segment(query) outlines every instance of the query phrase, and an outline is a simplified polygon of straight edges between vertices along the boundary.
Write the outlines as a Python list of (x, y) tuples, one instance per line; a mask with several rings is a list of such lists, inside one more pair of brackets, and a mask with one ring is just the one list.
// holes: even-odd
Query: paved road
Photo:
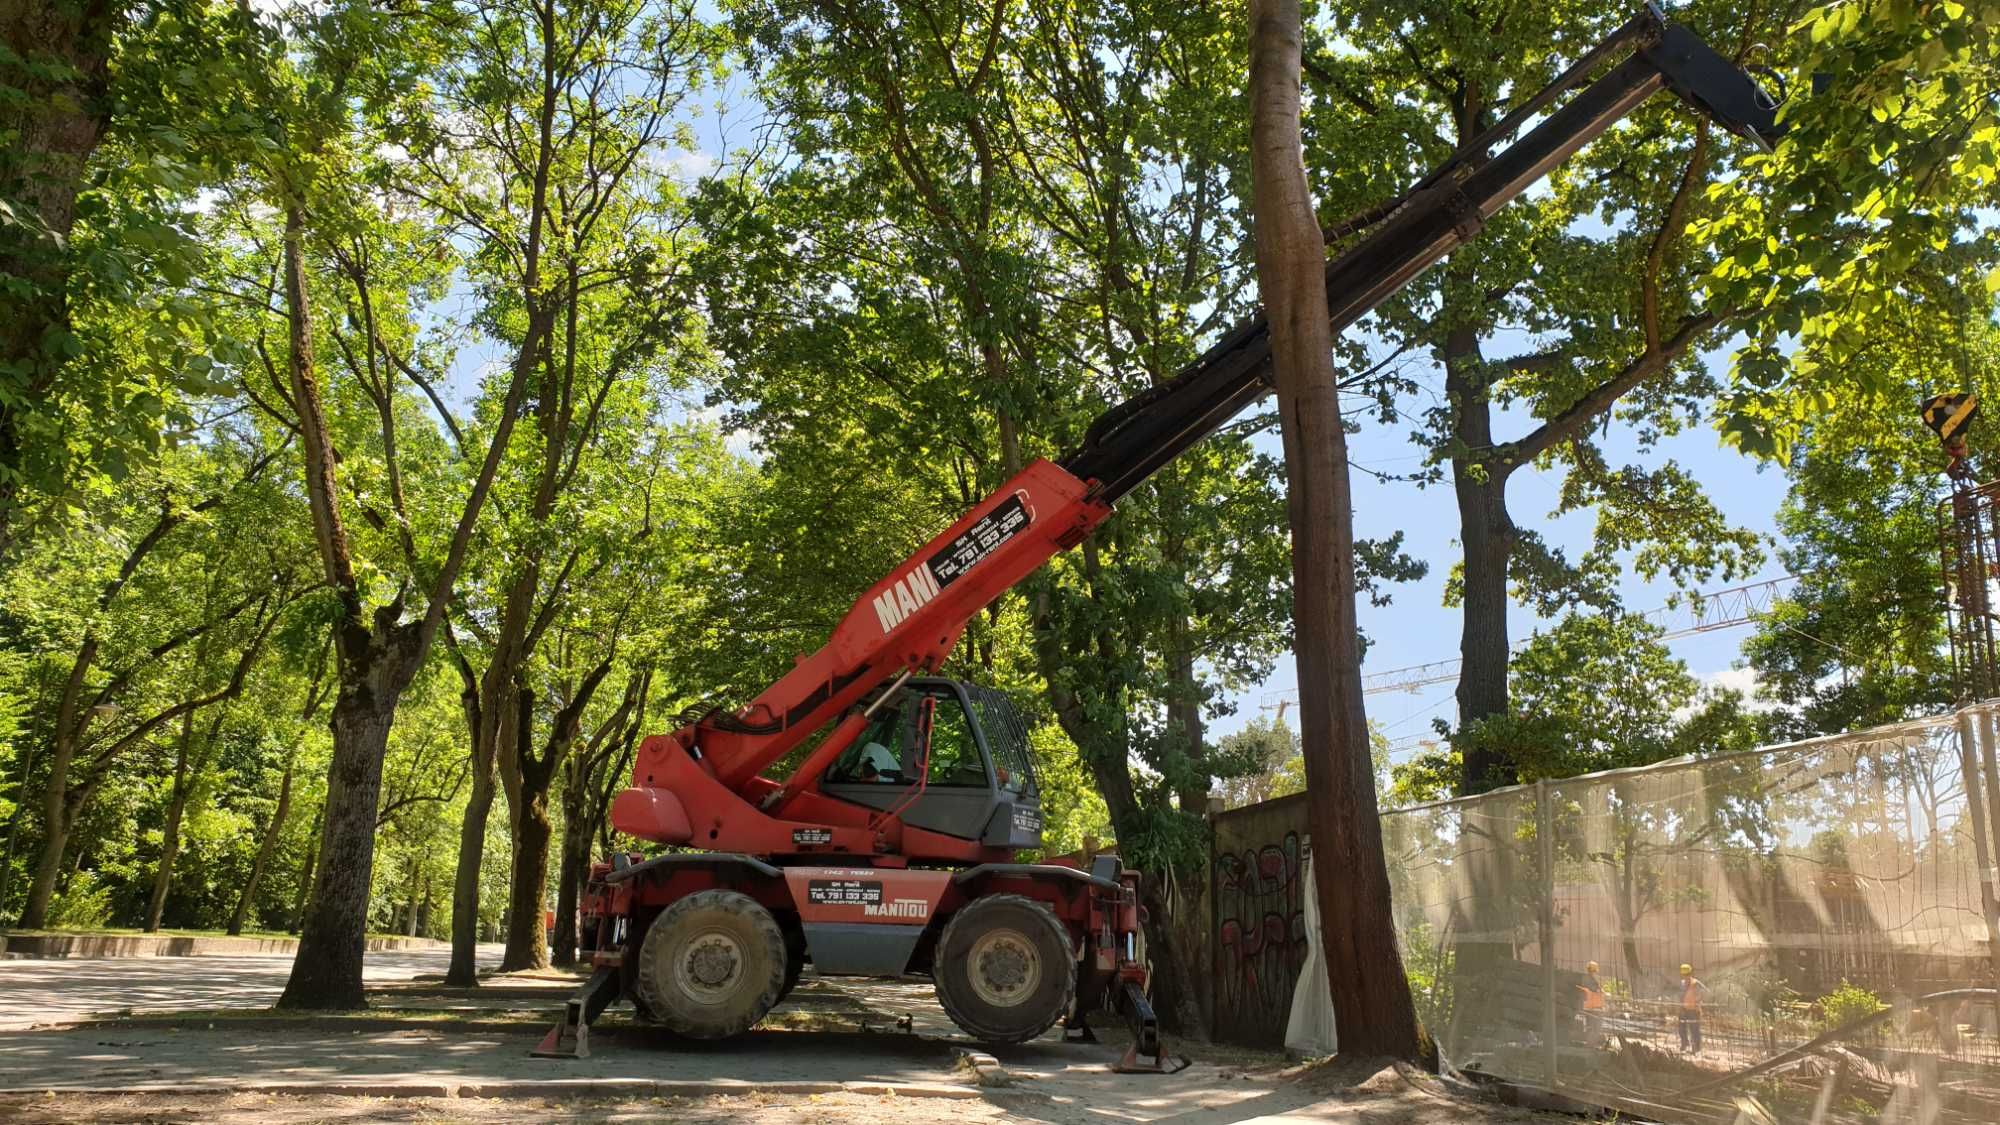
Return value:
[[(27, 1025), (128, 1010), (268, 1007), (281, 992), (292, 960), (285, 956), (0, 961), (0, 1092), (171, 1087), (316, 1089), (375, 1095), (449, 1088), (492, 1096), (524, 1086), (556, 1093), (563, 1084), (643, 1083), (639, 1096), (680, 1084), (708, 1084), (749, 1095), (798, 1083), (890, 1085), (970, 1093), (955, 1066), (958, 1049), (970, 1045), (945, 1018), (926, 983), (807, 980), (778, 1013), (818, 1011), (864, 1015), (860, 1031), (761, 1031), (718, 1044), (683, 1041), (617, 1014), (600, 1027), (589, 1059), (554, 1061), (528, 1057), (542, 1028), (441, 1027), (388, 1030), (331, 1027), (121, 1026), (25, 1031)], [(1236, 1122), (1258, 1114), (1288, 1112), (1324, 1095), (1284, 1087), (1268, 1072), (1251, 1077), (1217, 1057), (1170, 1077), (1109, 1074), (1117, 1048), (1041, 1041), (993, 1051), (1021, 1085), (1006, 1091), (1009, 1114), (1073, 1125), (1110, 1119)], [(377, 985), (445, 971), (449, 949), (369, 953), (365, 977)], [(482, 964), (497, 964), (500, 946), (481, 946)], [(953, 1117), (949, 1102), (935, 1102), (938, 1117)]]
[[(269, 1007), (281, 994), (293, 962), (290, 954), (231, 957), (156, 957), (36, 960), (0, 960), (0, 1029), (18, 1029), (34, 1024), (117, 1012), (121, 1010), (179, 1010), (234, 1007)], [(430, 949), (368, 952), (363, 975), (370, 984), (405, 981), (424, 974), (443, 974), (449, 963), (448, 945)], [(480, 945), (479, 960), (485, 966), (498, 965), (502, 945)]]

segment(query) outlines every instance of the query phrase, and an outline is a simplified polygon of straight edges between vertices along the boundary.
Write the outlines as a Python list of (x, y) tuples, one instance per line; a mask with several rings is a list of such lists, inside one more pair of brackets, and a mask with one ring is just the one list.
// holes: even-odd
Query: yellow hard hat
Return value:
[(1682, 975), (1691, 975), (1693, 972), (1693, 968), (1691, 964), (1683, 963), (1680, 967), (1680, 971)]
[(1595, 973), (1599, 971), (1599, 964), (1594, 961), (1587, 962), (1587, 972)]

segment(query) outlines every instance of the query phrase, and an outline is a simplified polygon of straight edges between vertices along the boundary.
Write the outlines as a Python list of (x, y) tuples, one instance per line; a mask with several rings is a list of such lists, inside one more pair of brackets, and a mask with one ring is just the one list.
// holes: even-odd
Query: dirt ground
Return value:
[[(260, 1094), (158, 1095), (0, 1094), (0, 1119), (25, 1125), (93, 1125), (130, 1122), (235, 1125), (281, 1121), (291, 1125), (343, 1125), (361, 1122), (421, 1123), (564, 1122), (753, 1122), (759, 1125), (921, 1125), (946, 1120), (958, 1125), (1019, 1121), (1074, 1125), (1136, 1119), (1089, 1103), (1087, 1096), (1049, 1094), (1025, 1087), (982, 1091), (972, 1099), (838, 1093), (786, 1096), (753, 1093), (737, 1096), (567, 1099), (297, 1096)], [(1195, 1108), (1154, 1118), (1182, 1125), (1218, 1125), (1240, 1122), (1310, 1122), (1340, 1125), (1436, 1125), (1575, 1121), (1451, 1097), (1427, 1077), (1383, 1069), (1373, 1074), (1296, 1075), (1276, 1088), (1224, 1108)]]

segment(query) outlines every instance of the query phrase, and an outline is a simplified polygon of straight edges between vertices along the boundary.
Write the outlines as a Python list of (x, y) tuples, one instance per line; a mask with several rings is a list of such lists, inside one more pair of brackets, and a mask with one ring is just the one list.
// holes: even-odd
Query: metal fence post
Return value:
[(1958, 745), (1968, 817), (1972, 822), (1975, 859), (1980, 888), (1982, 910), (1988, 932), (1989, 952), (1996, 978), (2000, 978), (2000, 906), (1996, 906), (1996, 880), (1994, 855), (1988, 834), (1979, 753), (1975, 748), (1975, 723), (1970, 707), (1959, 711), (1957, 717)]
[(1547, 1090), (1556, 1091), (1558, 1084), (1556, 1036), (1556, 972), (1554, 963), (1555, 941), (1553, 905), (1553, 823), (1548, 779), (1538, 779), (1535, 783), (1536, 811), (1536, 837), (1538, 846), (1540, 874), (1540, 905), (1539, 934), (1544, 983), (1542, 1030), (1545, 1083)]
[[(1982, 890), (1982, 905), (1987, 921), (1993, 986), (2000, 989), (2000, 854), (2000, 803), (2000, 768), (1996, 768), (1996, 720), (1991, 709), (1981, 708), (1978, 725), (1979, 738), (1976, 753), (1969, 748), (1967, 758), (1975, 758), (1984, 782), (1982, 803), (1980, 777), (1967, 777), (1968, 812), (1976, 818), (1983, 802), (1988, 826), (1983, 846), (1978, 843), (1980, 834), (1975, 833)], [(2000, 995), (1995, 995), (1994, 1006), (1995, 1021), (2000, 1024)]]

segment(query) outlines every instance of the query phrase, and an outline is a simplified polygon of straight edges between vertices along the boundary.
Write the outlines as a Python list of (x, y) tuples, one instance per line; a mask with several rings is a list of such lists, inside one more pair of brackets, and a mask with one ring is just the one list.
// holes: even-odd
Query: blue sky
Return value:
[[(1431, 562), (1430, 574), (1422, 581), (1392, 586), (1393, 602), (1384, 608), (1361, 604), (1359, 619), (1371, 642), (1364, 674), (1457, 657), (1461, 615), (1442, 605), (1442, 591), (1458, 551), (1456, 506), (1448, 483), (1424, 488), (1405, 482), (1385, 482), (1358, 470), (1352, 473), (1357, 536), (1379, 538), (1403, 531), (1407, 553)], [(1786, 480), (1778, 466), (1761, 465), (1721, 445), (1716, 430), (1702, 425), (1665, 439), (1641, 453), (1631, 431), (1616, 427), (1603, 443), (1610, 464), (1678, 462), (1705, 485), (1712, 499), (1734, 525), (1775, 536), (1774, 516), (1785, 494)], [(1586, 511), (1551, 520), (1561, 482), (1560, 474), (1527, 467), (1517, 472), (1509, 484), (1509, 507), (1516, 525), (1536, 531), (1574, 557), (1589, 545), (1595, 515)], [(1454, 718), (1452, 682), (1412, 690), (1374, 694), (1366, 698), (1367, 715), (1395, 742), (1430, 733), (1433, 718)], [(1385, 427), (1370, 421), (1350, 441), (1350, 461), (1385, 474), (1409, 474), (1422, 465), (1421, 454), (1408, 440), (1409, 424)], [(1670, 647), (1696, 675), (1709, 680), (1732, 669), (1747, 631), (1736, 627), (1670, 640)], [(1218, 734), (1233, 730), (1275, 706), (1282, 694), (1298, 687), (1290, 658), (1286, 656), (1263, 686), (1237, 694), (1238, 713), (1214, 720)], [(1665, 605), (1679, 591), (1665, 578), (1649, 583), (1627, 573), (1619, 588), (1626, 607), (1641, 612)], [(1510, 637), (1517, 642), (1545, 622), (1518, 604), (1510, 613)], [(1523, 433), (1529, 425), (1520, 414), (1495, 414), (1498, 437)], [(1410, 372), (1428, 392), (1441, 390), (1441, 373)], [(1768, 546), (1769, 558), (1754, 578), (1778, 577), (1785, 572)], [(1727, 364), (1726, 350), (1704, 357), (1711, 365)]]

